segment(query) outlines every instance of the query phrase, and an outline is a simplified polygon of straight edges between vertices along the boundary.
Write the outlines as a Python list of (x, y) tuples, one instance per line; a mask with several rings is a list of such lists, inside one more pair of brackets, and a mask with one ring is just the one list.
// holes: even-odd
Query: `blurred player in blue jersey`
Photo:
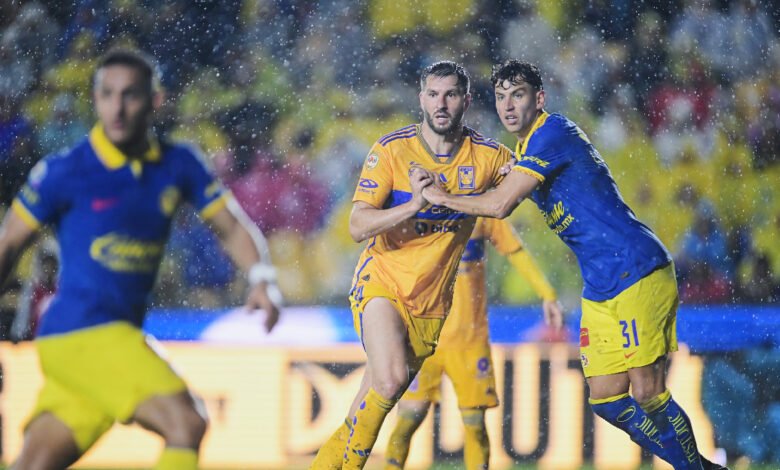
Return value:
[(67, 152), (45, 158), (35, 166), (0, 227), (0, 284), (6, 279), (22, 249), (33, 239), (38, 228), (46, 223), (55, 229), (60, 246), (61, 266), (58, 291), (41, 323), (36, 344), (45, 381), (25, 431), (24, 445), (14, 469), (62, 469), (74, 463), (115, 421), (136, 423), (162, 436), (166, 444), (156, 469), (196, 469), (197, 453), (208, 423), (202, 404), (188, 390), (186, 385), (140, 330), (175, 210), (183, 202), (190, 202), (218, 235), (234, 261), (249, 274), (248, 307), (262, 307), (267, 313), (265, 325), (269, 332), (279, 317), (274, 276), (264, 238), (190, 148), (158, 140), (151, 131), (152, 116), (162, 99), (152, 61), (135, 51), (115, 50), (103, 56), (94, 74), (93, 93), (94, 105), (99, 121), (86, 138)]
[(510, 60), (496, 67), (492, 75), (498, 115), (505, 128), (517, 136), (517, 164), (496, 190), (480, 196), (466, 198), (450, 195), (437, 185), (426, 188), (423, 194), (428, 201), (470, 214), (504, 218), (525, 198), (531, 198), (541, 210), (549, 227), (573, 250), (578, 259), (584, 280), (580, 337), (581, 361), (590, 392), (590, 402), (595, 413), (629, 434), (636, 443), (670, 463), (676, 469), (720, 468), (699, 456), (690, 420), (666, 387), (667, 354), (677, 350), (676, 323), (678, 296), (673, 264), (668, 251), (650, 229), (638, 220), (623, 200), (605, 163), (585, 134), (572, 121), (559, 114), (549, 114), (544, 110), (545, 94), (539, 69), (531, 64)]

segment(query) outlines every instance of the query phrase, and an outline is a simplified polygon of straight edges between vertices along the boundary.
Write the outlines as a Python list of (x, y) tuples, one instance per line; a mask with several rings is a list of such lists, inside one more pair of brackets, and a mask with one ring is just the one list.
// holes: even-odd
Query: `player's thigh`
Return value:
[(615, 302), (611, 300), (597, 302), (582, 298), (582, 312), (580, 334), (580, 356), (583, 372), (586, 377), (603, 376), (625, 373), (627, 369), (624, 347), (624, 339), (621, 333), (621, 326), (616, 313)]
[(458, 399), (459, 408), (464, 409), (489, 408), (497, 406), (499, 402), (496, 388), (495, 375), (490, 347), (488, 343), (484, 342), (465, 349), (442, 350), (441, 353), (446, 353), (445, 366), (445, 372), (452, 382)]
[[(676, 322), (678, 303), (678, 294), (673, 265), (655, 271), (619, 294), (615, 299), (616, 310), (627, 369), (635, 369), (656, 363), (658, 359), (677, 349)], [(661, 369), (654, 367), (647, 369), (647, 373), (657, 376)]]
[(444, 372), (444, 368), (441, 351), (438, 351), (423, 361), (422, 366), (412, 380), (406, 392), (402, 397), (402, 402), (406, 401), (419, 402), (438, 402), (440, 399), (440, 391), (442, 375)]
[(108, 415), (121, 422), (129, 422), (139, 405), (151, 397), (171, 395), (185, 391), (187, 386), (166, 360), (162, 358), (159, 344), (147, 337), (135, 326), (122, 322), (116, 322), (63, 335), (59, 338), (47, 339), (38, 341), (38, 348), (42, 356), (42, 365), (45, 374), (53, 376), (65, 387), (84, 397), (101, 408)]
[(385, 375), (389, 374), (394, 376), (407, 375), (409, 361), (408, 338), (407, 329), (401, 315), (392, 301), (383, 297), (374, 297), (367, 302), (362, 313), (361, 326), (363, 342), (372, 374), (374, 384), (385, 379)]
[(70, 428), (53, 414), (49, 412), (45, 412), (36, 416), (27, 426), (25, 430), (23, 447), (17, 459), (12, 468), (20, 470), (31, 469), (37, 469), (41, 470), (66, 468), (75, 462), (83, 452), (79, 447)]

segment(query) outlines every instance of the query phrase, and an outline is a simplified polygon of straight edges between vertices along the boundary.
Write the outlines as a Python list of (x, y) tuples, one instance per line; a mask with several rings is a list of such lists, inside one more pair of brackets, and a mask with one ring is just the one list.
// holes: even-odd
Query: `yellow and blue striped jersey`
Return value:
[[(448, 314), (452, 300), (452, 291), (459, 261), (474, 227), (476, 218), (442, 206), (428, 205), (414, 217), (385, 232), (370, 239), (361, 255), (356, 268), (352, 294), (361, 295), (355, 292), (357, 281), (370, 277), (370, 282), (377, 282), (403, 302), (412, 315), (424, 318), (442, 318)], [(512, 154), (508, 148), (468, 128), (464, 128), (464, 137), (461, 143), (450, 155), (438, 156), (433, 153), (422, 138), (418, 124), (404, 127), (381, 138), (371, 148), (361, 173), (353, 201), (363, 201), (377, 208), (390, 208), (409, 201), (412, 195), (408, 174), (413, 165), (419, 165), (437, 174), (442, 184), (449, 193), (466, 196), (479, 194), (498, 184), (501, 178), (499, 168), (511, 160)]]
[(165, 247), (173, 214), (182, 201), (190, 202), (206, 219), (225, 206), (226, 196), (223, 188), (192, 150), (184, 146), (150, 140), (150, 148), (141, 159), (129, 159), (111, 143), (99, 125), (90, 132), (88, 137), (67, 152), (45, 158), (34, 167), (12, 206), (16, 213), (32, 227), (48, 223), (55, 228), (60, 247), (61, 264), (57, 293), (41, 323), (39, 336), (58, 334), (120, 320), (140, 326), (145, 314), (148, 300)]
[(671, 256), (655, 234), (637, 218), (624, 201), (607, 166), (597, 151), (580, 128), (564, 116), (544, 112), (536, 121), (524, 142), (517, 147), (518, 162), (512, 170), (526, 173), (538, 179), (541, 183), (531, 196), (543, 214), (548, 225), (573, 251), (578, 259), (584, 282), (583, 297), (593, 301), (602, 301), (612, 298), (656, 269), (671, 262)]

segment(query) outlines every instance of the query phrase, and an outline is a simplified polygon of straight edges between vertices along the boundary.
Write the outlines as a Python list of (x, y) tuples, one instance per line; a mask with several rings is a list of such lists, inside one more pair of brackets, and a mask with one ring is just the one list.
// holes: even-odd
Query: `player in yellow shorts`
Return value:
[(356, 241), (368, 240), (356, 268), (350, 299), (356, 329), (367, 355), (367, 367), (362, 385), (349, 412), (347, 420), (320, 449), (312, 465), (314, 469), (361, 468), (365, 465), (385, 417), (404, 392), (425, 358), (434, 353), (444, 320), (452, 304), (452, 293), (459, 262), (476, 222), (476, 218), (438, 206), (431, 206), (421, 195), (421, 190), (435, 179), (455, 193), (463, 196), (480, 194), (495, 186), (502, 178), (501, 169), (512, 157), (509, 149), (465, 126), (462, 119), (471, 101), (468, 75), (460, 65), (447, 61), (435, 63), (421, 73), (419, 101), (424, 117), (422, 123), (406, 126), (379, 139), (367, 156), (353, 199), (350, 232)]
[(584, 282), (580, 336), (581, 363), (588, 385), (591, 407), (597, 415), (628, 434), (634, 442), (673, 465), (676, 470), (721, 468), (699, 455), (690, 420), (666, 387), (667, 355), (677, 350), (676, 323), (678, 297), (671, 255), (649, 227), (639, 221), (624, 201), (606, 163), (581, 129), (564, 115), (547, 113), (544, 108), (546, 96), (538, 66), (511, 59), (495, 67), (491, 78), (494, 88), (497, 112), (505, 128), (517, 137), (517, 164), (495, 191), (471, 198), (463, 198), (447, 193), (439, 186), (428, 186), (422, 194), (431, 202), (471, 214), (503, 218), (527, 197), (537, 204), (551, 230), (572, 249), (579, 262)]
[(453, 298), (453, 306), (442, 331), (437, 350), (424, 364), (398, 405), (398, 421), (388, 444), (385, 469), (403, 468), (408, 455), (411, 438), (425, 417), (431, 403), (439, 400), (442, 374), (447, 374), (454, 386), (465, 429), (464, 440), (464, 461), (466, 469), (487, 469), (489, 461), (489, 441), (485, 424), (485, 410), (498, 405), (498, 399), (489, 341), (485, 270), (485, 241), (492, 243), (500, 253), (508, 258), (512, 265), (532, 286), (542, 300), (545, 323), (557, 329), (562, 325), (562, 312), (554, 290), (523, 245), (511, 225), (505, 220), (480, 218), (460, 262)]
[(176, 208), (184, 201), (190, 202), (215, 231), (236, 263), (250, 274), (247, 306), (266, 309), (266, 328), (270, 330), (278, 319), (278, 299), (271, 301), (277, 291), (264, 237), (189, 147), (162, 141), (151, 133), (152, 112), (162, 103), (154, 66), (146, 57), (134, 51), (114, 50), (102, 57), (95, 71), (93, 97), (99, 121), (87, 137), (65, 153), (46, 157), (33, 168), (25, 185), (15, 199), (0, 228), (0, 285), (7, 277), (17, 257), (44, 223), (54, 227), (60, 246), (61, 266), (57, 292), (41, 322), (36, 341), (44, 384), (25, 430), (24, 444), (14, 469), (63, 469), (74, 463), (115, 422), (135, 422), (163, 437), (166, 445), (155, 468), (163, 470), (185, 470), (197, 468), (197, 453), (207, 425), (205, 410), (188, 390), (186, 384), (155, 349), (154, 344), (140, 329)]

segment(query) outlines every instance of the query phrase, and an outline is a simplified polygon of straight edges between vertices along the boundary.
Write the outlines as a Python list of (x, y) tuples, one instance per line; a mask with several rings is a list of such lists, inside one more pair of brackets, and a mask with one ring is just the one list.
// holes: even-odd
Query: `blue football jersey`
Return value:
[(516, 152), (518, 160), (512, 171), (522, 171), (538, 179), (541, 183), (530, 196), (541, 210), (547, 224), (573, 251), (578, 259), (584, 282), (583, 297), (597, 302), (612, 298), (656, 269), (671, 262), (671, 255), (651, 230), (636, 218), (634, 213), (625, 203), (607, 166), (587, 137), (572, 121), (561, 115), (543, 113), (537, 120), (528, 136)]
[(60, 247), (60, 267), (58, 291), (42, 320), (39, 336), (64, 333), (113, 321), (126, 321), (138, 326), (142, 323), (169, 233), (172, 216), (181, 202), (188, 201), (207, 219), (226, 204), (225, 190), (195, 153), (185, 146), (160, 143), (153, 138), (149, 151), (141, 159), (129, 159), (110, 142), (100, 126), (96, 126), (87, 138), (66, 153), (46, 157), (34, 167), (11, 208), (33, 227), (47, 223), (55, 228)]

